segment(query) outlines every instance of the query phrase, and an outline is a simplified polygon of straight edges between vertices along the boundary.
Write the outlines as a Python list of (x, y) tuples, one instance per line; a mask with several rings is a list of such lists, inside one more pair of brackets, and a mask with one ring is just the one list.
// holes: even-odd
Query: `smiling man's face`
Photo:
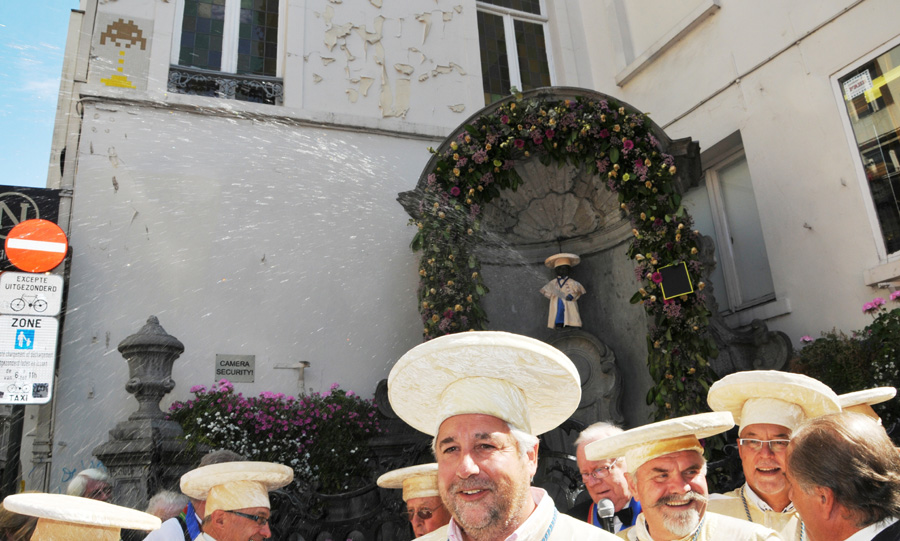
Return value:
[(706, 467), (703, 457), (696, 451), (688, 450), (668, 454), (651, 460), (641, 465), (634, 474), (628, 475), (629, 485), (635, 498), (642, 503), (642, 511), (649, 531), (655, 541), (666, 541), (687, 536), (697, 527), (706, 510), (708, 491), (705, 475)]
[(529, 450), (525, 457), (520, 456), (515, 438), (510, 432), (507, 423), (493, 416), (478, 414), (466, 414), (450, 417), (441, 424), (435, 445), (440, 495), (456, 522), (465, 533), (483, 538), (506, 538), (532, 513), (535, 505), (530, 492), (530, 480), (536, 471), (537, 461), (537, 448)]
[[(787, 454), (784, 450), (773, 452), (769, 444), (763, 444), (759, 450), (754, 450), (748, 445), (739, 445), (739, 452), (745, 477), (751, 489), (776, 511), (781, 511), (790, 503), (789, 494), (789, 485), (785, 476), (786, 472), (786, 460)], [(756, 423), (743, 427), (739, 437), (766, 441), (771, 440), (789, 440), (792, 432), (787, 428), (781, 425)]]

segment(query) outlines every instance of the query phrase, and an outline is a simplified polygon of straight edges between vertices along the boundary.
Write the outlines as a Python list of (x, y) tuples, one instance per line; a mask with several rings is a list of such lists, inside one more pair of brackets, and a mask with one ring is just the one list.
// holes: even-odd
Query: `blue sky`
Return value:
[(79, 0), (0, 0), (0, 185), (45, 187), (50, 155), (50, 147), (68, 24), (71, 10), (79, 8)]

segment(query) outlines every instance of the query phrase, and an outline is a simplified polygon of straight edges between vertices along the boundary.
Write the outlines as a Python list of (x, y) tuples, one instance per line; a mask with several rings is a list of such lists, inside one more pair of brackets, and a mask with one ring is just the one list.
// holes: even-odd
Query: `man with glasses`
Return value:
[(201, 535), (196, 538), (203, 541), (258, 541), (271, 537), (269, 525), (270, 507), (268, 492), (285, 486), (293, 480), (293, 470), (287, 466), (265, 462), (230, 462), (201, 467), (184, 474), (181, 479), (181, 491), (190, 498), (206, 501)]
[(413, 528), (416, 537), (420, 537), (437, 529), (449, 523), (451, 517), (449, 512), (443, 504), (439, 495), (437, 479), (438, 464), (432, 463), (403, 468), (386, 473), (379, 477), (377, 481), (379, 487), (393, 489), (402, 489), (402, 497), (407, 506), (407, 516)]
[(72, 479), (67, 487), (67, 495), (79, 496), (104, 502), (109, 501), (112, 495), (113, 483), (113, 479), (105, 472), (99, 469), (87, 469), (80, 472)]
[(775, 530), (787, 541), (808, 541), (808, 536), (804, 525), (790, 500), (790, 486), (787, 478), (786, 453), (792, 433), (805, 420), (840, 411), (838, 397), (827, 385), (807, 376), (776, 371), (745, 371), (726, 376), (712, 385), (708, 394), (709, 405), (715, 411), (730, 411), (739, 425), (738, 449), (746, 482), (739, 488), (723, 495), (712, 495), (709, 504), (710, 511), (761, 524)]
[(577, 463), (585, 488), (591, 499), (572, 507), (567, 514), (602, 528), (603, 524), (598, 511), (598, 503), (605, 499), (610, 500), (614, 507), (613, 528), (617, 532), (634, 525), (641, 510), (641, 504), (633, 499), (625, 475), (627, 468), (624, 457), (597, 461), (587, 460), (584, 449), (587, 444), (624, 432), (621, 428), (606, 422), (599, 422), (591, 425), (581, 432), (575, 442)]

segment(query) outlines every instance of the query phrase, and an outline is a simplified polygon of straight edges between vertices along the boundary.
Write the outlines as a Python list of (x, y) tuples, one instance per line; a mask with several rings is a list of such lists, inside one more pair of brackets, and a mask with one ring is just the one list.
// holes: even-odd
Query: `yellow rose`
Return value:
[(618, 111), (620, 115), (621, 114), (624, 115), (625, 113), (625, 109), (624, 107), (620, 107)]
[(461, 172), (459, 168), (454, 168), (453, 170), (453, 174), (458, 177), (460, 176)]
[(454, 151), (458, 149), (458, 144), (454, 141), (455, 142), (451, 142), (450, 146), (453, 151), (454, 149)]
[(420, 275), (424, 277), (425, 275), (426, 277), (426, 271), (424, 269), (420, 269), (419, 272)]
[(430, 291), (431, 294), (435, 294), (436, 293), (436, 289), (435, 288), (431, 288)]
[(463, 310), (463, 309), (462, 305), (458, 304), (454, 306), (454, 310), (457, 312), (459, 312)]
[(485, 145), (485, 150), (490, 151), (492, 149), (492, 145), (489, 143)]
[(478, 272), (473, 272), (472, 274), (472, 278), (475, 279), (478, 277)]
[(447, 283), (448, 288), (449, 287), (454, 285), (454, 282), (451, 280), (450, 279)]
[(669, 168), (669, 173), (673, 175), (676, 173), (676, 168), (674, 165)]
[[(640, 217), (641, 220), (646, 220), (646, 214), (643, 212), (641, 212)], [(624, 207), (624, 204), (623, 205)]]
[(468, 295), (466, 299), (469, 303), (473, 302), (473, 298), (472, 295)]
[(698, 252), (697, 248), (695, 247), (694, 246), (691, 250), (691, 254), (694, 255), (696, 255)]
[(613, 131), (616, 132), (620, 132), (621, 130), (621, 128), (618, 124), (613, 126)]
[(434, 314), (431, 319), (432, 321), (436, 323), (440, 320), (440, 316), (436, 314)]
[(442, 211), (438, 213), (439, 218), (443, 219), (445, 217), (445, 213)]

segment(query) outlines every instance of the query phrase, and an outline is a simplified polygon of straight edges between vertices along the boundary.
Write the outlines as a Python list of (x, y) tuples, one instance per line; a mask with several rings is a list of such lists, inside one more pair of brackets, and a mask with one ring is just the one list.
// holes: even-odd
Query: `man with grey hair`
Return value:
[(441, 499), (452, 516), (450, 523), (420, 538), (429, 541), (505, 541), (554, 541), (615, 539), (614, 535), (558, 512), (552, 499), (543, 489), (530, 486), (537, 469), (538, 435), (551, 430), (566, 420), (577, 408), (580, 401), (580, 381), (574, 365), (562, 352), (540, 341), (508, 333), (483, 331), (446, 335), (417, 346), (405, 354), (394, 366), (388, 378), (388, 395), (392, 407), (399, 417), (412, 427), (433, 436), (438, 473), (438, 488)]
[(188, 497), (178, 492), (163, 489), (150, 498), (147, 507), (146, 512), (152, 515), (159, 517), (162, 521), (166, 521), (179, 515), (184, 508), (190, 503)]
[(599, 527), (604, 527), (599, 512), (598, 503), (605, 499), (610, 500), (614, 508), (613, 527), (616, 532), (633, 526), (641, 510), (640, 502), (633, 499), (624, 474), (627, 470), (624, 457), (595, 461), (588, 460), (585, 455), (584, 448), (588, 444), (622, 432), (621, 428), (606, 422), (597, 422), (584, 429), (575, 441), (576, 451), (576, 459), (583, 483), (590, 499), (571, 508), (565, 513)]
[(900, 539), (900, 456), (887, 434), (874, 420), (858, 413), (844, 412), (815, 418), (802, 425), (792, 438), (787, 450), (788, 478), (791, 485), (790, 496), (805, 524), (811, 541), (895, 541)]
[(113, 481), (106, 472), (99, 469), (90, 468), (79, 472), (70, 482), (67, 488), (67, 495), (78, 496), (101, 501), (107, 501), (111, 498), (112, 494)]

